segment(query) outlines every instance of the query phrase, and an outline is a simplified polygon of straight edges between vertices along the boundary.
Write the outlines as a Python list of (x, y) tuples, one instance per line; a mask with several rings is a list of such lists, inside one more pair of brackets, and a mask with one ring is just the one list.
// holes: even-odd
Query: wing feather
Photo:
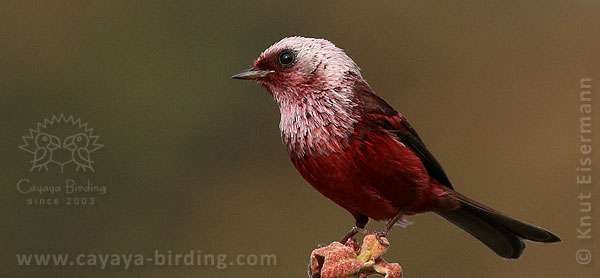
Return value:
[(361, 107), (365, 113), (370, 119), (370, 123), (383, 129), (397, 136), (398, 140), (413, 151), (419, 157), (426, 169), (430, 177), (453, 190), (451, 183), (441, 165), (429, 151), (414, 128), (410, 124), (406, 118), (391, 107), (385, 100), (374, 94), (368, 84), (361, 82), (356, 82), (354, 87), (355, 95), (358, 99)]

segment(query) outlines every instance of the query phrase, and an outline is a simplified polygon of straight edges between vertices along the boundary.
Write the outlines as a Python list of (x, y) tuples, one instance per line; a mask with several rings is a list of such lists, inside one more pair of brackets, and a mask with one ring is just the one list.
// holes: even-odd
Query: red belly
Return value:
[(361, 139), (351, 139), (346, 146), (344, 151), (315, 157), (310, 155), (302, 158), (296, 158), (292, 156), (292, 161), (302, 176), (318, 191), (354, 215), (361, 214), (376, 220), (390, 219), (402, 209), (406, 209), (411, 213), (415, 213), (434, 209), (436, 198), (443, 193), (430, 179), (428, 174), (420, 159), (409, 149), (389, 135), (380, 133)]

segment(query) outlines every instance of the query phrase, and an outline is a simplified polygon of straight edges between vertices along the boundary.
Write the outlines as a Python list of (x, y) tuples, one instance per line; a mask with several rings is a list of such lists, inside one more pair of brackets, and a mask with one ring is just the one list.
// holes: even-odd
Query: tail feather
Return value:
[(547, 243), (560, 242), (560, 238), (554, 234), (546, 230), (515, 219), (508, 216), (486, 206), (474, 201), (463, 195), (456, 192), (450, 192), (461, 203), (461, 207), (455, 210), (438, 212), (439, 215), (472, 235), (502, 257), (509, 259), (515, 259), (521, 256), (525, 248), (525, 244), (524, 240)]

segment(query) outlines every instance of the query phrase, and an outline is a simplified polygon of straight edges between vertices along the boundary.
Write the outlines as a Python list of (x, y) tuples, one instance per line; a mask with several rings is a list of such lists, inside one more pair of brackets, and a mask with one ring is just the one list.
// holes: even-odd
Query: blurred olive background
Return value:
[[(396, 228), (389, 237), (392, 246), (385, 258), (403, 265), (406, 277), (588, 277), (598, 270), (599, 250), (596, 229), (592, 241), (576, 240), (580, 216), (578, 194), (594, 190), (575, 184), (579, 157), (579, 79), (593, 77), (593, 91), (600, 89), (600, 1), (470, 1), (0, 1), (0, 183), (1, 277), (304, 277), (310, 251), (320, 243), (328, 243), (342, 236), (354, 222), (349, 214), (313, 190), (295, 171), (279, 139), (277, 105), (260, 85), (229, 79), (232, 74), (249, 66), (262, 50), (285, 36), (298, 35), (327, 38), (342, 48), (361, 66), (363, 74), (376, 91), (411, 121), (461, 192), (515, 217), (548, 228), (561, 236), (565, 242), (554, 245), (530, 244), (521, 260), (503, 261), (475, 239), (431, 213), (411, 218), (417, 223), (406, 229)], [(29, 172), (32, 155), (18, 149), (24, 136), (42, 120), (63, 113), (86, 121), (104, 146), (92, 154), (95, 172), (53, 171)], [(14, 256), (20, 253), (139, 253), (151, 256), (155, 249), (183, 254), (195, 249), (207, 254), (276, 254), (277, 266), (230, 266), (223, 270), (208, 266), (116, 267), (19, 267)], [(37, 196), (18, 193), (15, 182), (25, 177), (42, 184), (61, 184), (67, 177), (107, 186), (107, 194), (98, 196), (95, 206), (30, 206), (25, 200)], [(575, 254), (580, 247), (595, 251), (592, 263), (584, 267), (576, 263)]]

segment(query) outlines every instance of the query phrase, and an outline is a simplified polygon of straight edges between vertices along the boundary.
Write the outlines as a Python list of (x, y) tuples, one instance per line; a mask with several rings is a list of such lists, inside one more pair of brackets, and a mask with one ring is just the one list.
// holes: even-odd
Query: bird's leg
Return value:
[(406, 212), (406, 209), (402, 209), (391, 219), (390, 219), (387, 223), (382, 229), (375, 233), (377, 239), (378, 239), (379, 243), (385, 246), (389, 245), (388, 243), (383, 240), (383, 239), (391, 229), (396, 223), (397, 222), (402, 219), (402, 218)]
[(347, 240), (353, 237), (359, 232), (364, 233), (369, 233), (364, 229), (369, 220), (368, 216), (363, 215), (359, 214), (355, 216), (355, 226), (351, 228), (351, 229), (339, 242), (343, 244), (344, 244), (348, 241)]

